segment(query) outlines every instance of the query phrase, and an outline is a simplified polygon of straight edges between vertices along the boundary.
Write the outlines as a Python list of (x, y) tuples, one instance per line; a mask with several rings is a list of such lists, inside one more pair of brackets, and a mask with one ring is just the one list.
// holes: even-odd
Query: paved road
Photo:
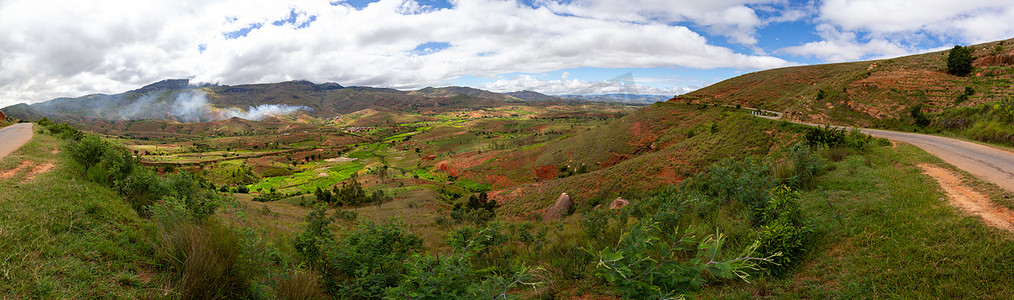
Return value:
[(974, 143), (943, 137), (922, 134), (869, 129), (861, 129), (861, 131), (870, 135), (911, 144), (920, 148), (940, 158), (944, 161), (987, 181), (992, 182), (1009, 191), (1014, 193), (1014, 153), (1009, 152)]
[(5, 157), (20, 147), (33, 137), (32, 123), (19, 123), (0, 129), (0, 158)]
[[(1014, 192), (1014, 153), (1009, 152), (974, 143), (943, 137), (923, 134), (860, 128), (862, 132), (873, 136), (911, 144), (920, 148), (940, 158), (946, 162), (970, 173), (982, 179), (996, 184), (1007, 191)], [(753, 108), (743, 107), (744, 109), (753, 110), (755, 116), (771, 119), (781, 119), (781, 113)], [(808, 123), (796, 122), (795, 123), (813, 126), (820, 125)], [(755, 111), (762, 111), (768, 115), (761, 115)]]

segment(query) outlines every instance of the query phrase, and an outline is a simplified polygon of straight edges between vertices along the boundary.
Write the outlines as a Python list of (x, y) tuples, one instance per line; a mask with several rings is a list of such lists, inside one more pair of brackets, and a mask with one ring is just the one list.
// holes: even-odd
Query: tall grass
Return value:
[(166, 274), (165, 280), (169, 281), (177, 295), (185, 299), (234, 299), (246, 297), (248, 293), (247, 283), (249, 279), (240, 261), (241, 251), (237, 237), (230, 229), (213, 222), (198, 223), (189, 221), (177, 214), (166, 211), (157, 211), (155, 219), (156, 230), (152, 239), (155, 261)]
[(290, 270), (285, 277), (276, 280), (274, 288), (275, 295), (278, 299), (301, 300), (324, 299), (322, 292), (319, 276), (309, 271), (301, 270)]

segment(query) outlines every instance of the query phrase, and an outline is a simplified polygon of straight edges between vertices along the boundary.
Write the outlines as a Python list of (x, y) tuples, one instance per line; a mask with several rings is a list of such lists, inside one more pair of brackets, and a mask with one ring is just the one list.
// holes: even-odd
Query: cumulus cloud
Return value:
[[(536, 73), (577, 67), (642, 68), (667, 67), (761, 69), (788, 65), (785, 60), (770, 56), (744, 54), (709, 43), (708, 39), (687, 27), (656, 20), (691, 20), (746, 44), (753, 43), (754, 30), (761, 22), (747, 4), (774, 1), (700, 1), (677, 5), (660, 0), (621, 5), (627, 9), (607, 11), (620, 1), (572, 1), (568, 4), (542, 3), (533, 7), (510, 1), (488, 0), (459, 0), (450, 8), (435, 8), (410, 0), (381, 0), (360, 9), (338, 2), (333, 5), (325, 1), (234, 0), (218, 1), (51, 1), (43, 5), (31, 0), (0, 1), (0, 107), (21, 102), (37, 102), (60, 96), (118, 92), (167, 78), (192, 78), (194, 82), (229, 84), (257, 83), (304, 79), (318, 82), (333, 81), (348, 85), (365, 85), (396, 88), (416, 88), (444, 82), (465, 75), (487, 77), (513, 72)], [(422, 45), (440, 45), (427, 51), (414, 51)], [(650, 10), (665, 7), (656, 14)], [(643, 9), (629, 9), (644, 4)]]
[(818, 34), (823, 40), (781, 49), (785, 53), (816, 57), (832, 62), (872, 58), (891, 57), (945, 48), (934, 46), (922, 50), (911, 46), (930, 41), (961, 43), (977, 43), (1009, 38), (1014, 34), (1014, 23), (1010, 22), (1014, 17), (1014, 8), (1009, 0), (967, 0), (961, 1), (943, 0), (825, 0), (819, 7), (816, 18), (820, 23), (816, 28)]
[(546, 0), (537, 2), (554, 11), (569, 14), (607, 20), (615, 20), (644, 23), (657, 22), (690, 22), (706, 28), (711, 34), (725, 36), (732, 42), (747, 45), (757, 44), (756, 30), (766, 23), (757, 15), (753, 6), (788, 5), (787, 1), (777, 0), (723, 0), (701, 1), (641, 0), (616, 1), (610, 0), (591, 0), (553, 1)]
[(1014, 8), (1009, 0), (965, 0), (961, 1), (945, 0), (826, 0), (820, 8), (821, 18), (846, 30), (856, 30), (868, 32), (876, 36), (910, 32), (921, 32), (941, 36), (956, 37), (962, 40), (973, 42), (979, 42), (1007, 38), (1014, 34), (1014, 23), (1009, 22), (1014, 16)]
[(786, 53), (803, 56), (813, 56), (829, 62), (836, 62), (851, 61), (873, 57), (878, 58), (899, 56), (912, 53), (916, 50), (907, 48), (898, 43), (879, 38), (875, 38), (865, 42), (857, 40), (857, 35), (852, 32), (843, 32), (828, 24), (819, 24), (817, 28), (818, 35), (824, 39), (820, 41), (811, 42), (798, 46), (788, 47), (781, 50)]

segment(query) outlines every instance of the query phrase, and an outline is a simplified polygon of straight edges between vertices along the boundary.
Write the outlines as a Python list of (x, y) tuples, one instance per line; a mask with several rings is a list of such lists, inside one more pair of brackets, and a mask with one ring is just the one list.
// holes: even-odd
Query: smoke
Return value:
[(248, 120), (259, 121), (272, 116), (287, 115), (301, 110), (310, 111), (314, 109), (304, 106), (296, 106), (280, 104), (266, 104), (255, 106), (251, 106), (245, 111), (238, 108), (215, 108), (209, 104), (205, 93), (201, 92), (185, 92), (178, 95), (170, 110), (171, 115), (181, 121), (188, 122), (197, 122), (216, 121), (236, 117)]
[(110, 100), (102, 101), (93, 98), (92, 104), (105, 107), (96, 113), (101, 117), (108, 119), (133, 120), (158, 119), (171, 119), (187, 123), (215, 121), (237, 117), (248, 120), (259, 121), (272, 116), (288, 115), (300, 111), (313, 111), (311, 107), (276, 104), (268, 104), (252, 106), (245, 110), (233, 107), (223, 108), (217, 108), (212, 106), (203, 92), (188, 92), (179, 93), (173, 99), (172, 94), (162, 93), (153, 93), (142, 95), (131, 101), (126, 98), (120, 98), (119, 102), (120, 106)]

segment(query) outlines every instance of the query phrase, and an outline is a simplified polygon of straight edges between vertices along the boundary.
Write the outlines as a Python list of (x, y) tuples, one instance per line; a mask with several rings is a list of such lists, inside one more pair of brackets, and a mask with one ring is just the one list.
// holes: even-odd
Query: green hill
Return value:
[[(740, 105), (786, 112), (787, 119), (817, 123), (829, 123), (866, 126), (879, 124), (912, 122), (909, 112), (914, 106), (921, 106), (926, 112), (935, 113), (952, 108), (971, 107), (1014, 96), (1014, 69), (1009, 58), (1014, 56), (1014, 39), (971, 45), (975, 69), (969, 76), (963, 77), (948, 74), (946, 68), (947, 50), (883, 60), (791, 67), (755, 72), (729, 79), (684, 95), (673, 97), (670, 102)], [(963, 100), (959, 100), (966, 91), (966, 87), (974, 89), (974, 93)]]

